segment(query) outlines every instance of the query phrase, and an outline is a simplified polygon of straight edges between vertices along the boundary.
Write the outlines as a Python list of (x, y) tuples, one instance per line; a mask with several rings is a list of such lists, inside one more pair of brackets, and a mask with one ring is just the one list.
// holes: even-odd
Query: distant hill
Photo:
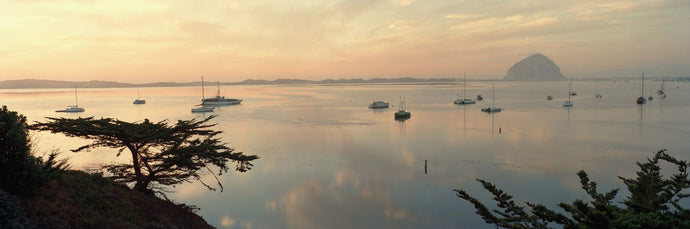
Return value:
[(62, 81), (49, 80), (33, 79), (25, 79), (21, 80), (12, 80), (0, 81), (0, 89), (15, 88), (68, 88), (72, 87), (89, 88), (117, 87), (129, 87), (133, 85), (126, 83), (121, 83), (109, 81), (86, 81), (82, 82)]
[[(197, 86), (201, 84), (201, 81), (189, 82), (161, 82), (141, 84), (122, 83), (111, 81), (62, 81), (33, 79), (24, 79), (20, 80), (12, 80), (0, 81), (0, 89), (42, 88), (72, 88), (76, 87), (83, 88), (107, 88), (130, 87), (165, 87), (188, 86)], [(442, 83), (455, 82), (456, 78), (428, 78), (424, 79), (420, 78), (374, 78), (370, 79), (330, 79), (314, 81), (315, 80), (293, 79), (260, 80), (250, 79), (239, 82), (234, 82), (230, 83), (226, 82), (220, 84), (227, 85), (260, 85), (283, 84), (337, 84), (360, 83)]]
[(542, 54), (538, 53), (530, 56), (514, 64), (508, 71), (505, 80), (524, 81), (537, 81), (560, 80), (565, 80), (564, 75), (560, 72), (560, 68), (550, 59)]

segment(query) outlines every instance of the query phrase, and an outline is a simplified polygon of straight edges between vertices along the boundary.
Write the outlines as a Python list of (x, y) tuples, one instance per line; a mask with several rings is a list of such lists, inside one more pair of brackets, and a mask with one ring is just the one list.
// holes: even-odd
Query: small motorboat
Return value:
[(388, 102), (378, 101), (373, 101), (368, 107), (372, 109), (387, 108), (389, 108), (389, 104)]

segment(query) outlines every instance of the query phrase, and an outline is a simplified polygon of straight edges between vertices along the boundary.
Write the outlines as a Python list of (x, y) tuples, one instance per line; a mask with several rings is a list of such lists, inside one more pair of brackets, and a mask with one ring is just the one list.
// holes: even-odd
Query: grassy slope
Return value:
[(31, 197), (22, 197), (21, 200), (30, 218), (39, 219), (39, 228), (212, 228), (203, 218), (189, 211), (185, 207), (157, 198), (133, 191), (123, 185), (117, 184), (96, 174), (89, 174), (79, 171), (68, 171), (61, 177), (51, 181), (44, 186), (38, 195)]

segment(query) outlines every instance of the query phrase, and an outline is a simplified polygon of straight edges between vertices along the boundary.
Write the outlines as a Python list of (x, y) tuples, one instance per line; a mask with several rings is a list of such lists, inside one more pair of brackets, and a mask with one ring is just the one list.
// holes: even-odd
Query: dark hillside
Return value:
[(38, 195), (30, 197), (21, 197), (21, 202), (29, 218), (36, 220), (39, 228), (213, 228), (204, 219), (190, 211), (188, 207), (133, 191), (127, 187), (113, 182), (99, 174), (90, 174), (80, 171), (67, 171), (59, 178), (49, 181), (40, 191)]

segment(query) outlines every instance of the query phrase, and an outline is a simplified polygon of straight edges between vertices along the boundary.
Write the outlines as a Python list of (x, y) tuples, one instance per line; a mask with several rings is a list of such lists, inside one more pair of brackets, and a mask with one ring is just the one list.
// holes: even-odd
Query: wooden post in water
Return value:
[(427, 174), (427, 160), (425, 160), (425, 174)]

